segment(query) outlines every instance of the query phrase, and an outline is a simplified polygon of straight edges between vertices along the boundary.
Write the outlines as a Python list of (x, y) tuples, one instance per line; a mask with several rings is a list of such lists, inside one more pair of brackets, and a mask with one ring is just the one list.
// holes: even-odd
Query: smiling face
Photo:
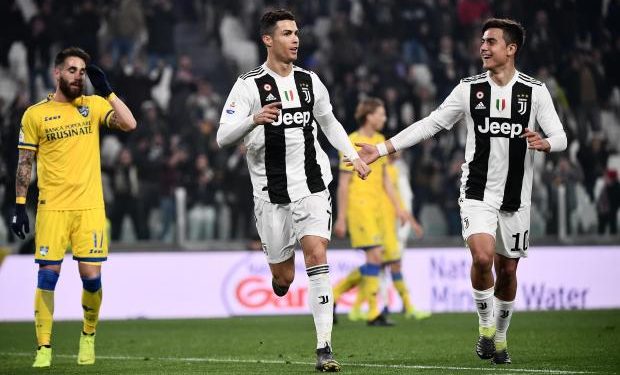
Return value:
[(267, 46), (269, 54), (278, 61), (286, 63), (292, 63), (296, 61), (299, 47), (299, 31), (295, 21), (289, 20), (279, 20), (276, 24), (272, 34), (267, 34), (263, 35), (263, 43)]
[(70, 56), (65, 59), (64, 64), (61, 64), (54, 69), (55, 77), (58, 83), (58, 88), (67, 99), (72, 100), (83, 94), (84, 79), (86, 71), (85, 67), (85, 63), (82, 58), (74, 56)]
[(504, 37), (504, 31), (499, 28), (489, 28), (484, 33), (481, 39), (480, 52), (480, 56), (482, 60), (483, 68), (487, 70), (493, 70), (499, 67), (501, 67), (514, 60), (515, 54), (518, 46), (514, 43), (507, 43)]

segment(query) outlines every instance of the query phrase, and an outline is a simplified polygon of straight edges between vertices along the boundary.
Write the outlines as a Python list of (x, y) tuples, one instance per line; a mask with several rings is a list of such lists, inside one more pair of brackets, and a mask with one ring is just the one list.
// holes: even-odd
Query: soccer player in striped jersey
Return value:
[[(460, 202), (463, 235), (472, 255), (471, 282), (479, 319), (479, 335), (476, 351), (480, 358), (490, 359), (497, 364), (512, 363), (507, 350), (507, 331), (512, 316), (517, 287), (517, 267), (520, 258), (527, 256), (529, 244), (530, 211), (534, 152), (539, 151), (544, 153), (563, 151), (567, 145), (567, 139), (548, 90), (544, 84), (516, 70), (515, 58), (523, 47), (526, 32), (519, 23), (509, 19), (489, 19), (483, 24), (480, 51), (480, 55), (485, 73), (462, 80), (440, 106), (427, 117), (411, 125), (387, 141), (378, 145), (362, 144), (358, 154), (365, 162), (371, 163), (380, 157), (414, 145), (444, 129), (451, 129), (454, 124), (463, 119), (467, 127), (467, 139), (461, 184)], [(542, 129), (544, 136), (535, 128), (537, 123)], [(497, 276), (495, 280), (492, 271), (493, 266)]]
[(317, 337), (316, 356), (316, 369), (322, 371), (340, 371), (340, 364), (333, 358), (331, 343), (333, 298), (326, 255), (326, 250), (331, 234), (331, 198), (327, 187), (332, 179), (328, 157), (320, 147), (317, 137), (317, 127), (320, 126), (330, 143), (352, 160), (356, 174), (365, 179), (371, 170), (361, 161), (342, 126), (333, 114), (327, 89), (315, 73), (295, 66), (299, 45), (298, 30), (293, 13), (283, 10), (265, 12), (260, 22), (261, 39), (267, 50), (267, 62), (238, 78), (223, 108), (216, 140), (220, 146), (232, 145), (243, 139), (247, 149), (246, 155), (253, 188), (257, 229), (273, 276), (272, 284), (275, 295), (284, 296), (294, 278), (294, 249), (297, 241), (301, 243), (309, 282), (308, 300), (314, 319)]
[[(126, 131), (134, 130), (137, 123), (128, 107), (113, 92), (103, 70), (93, 65), (88, 65), (90, 58), (86, 52), (76, 47), (70, 47), (58, 53), (55, 60), (56, 91), (46, 99), (28, 108), (23, 115), (18, 145), (19, 153), (16, 181), (16, 206), (11, 226), (18, 237), (24, 239), (29, 230), (29, 220), (25, 210), (26, 196), (31, 177), (32, 165), (36, 156), (39, 194), (35, 230), (35, 262), (39, 264), (38, 281), (35, 297), (35, 325), (38, 347), (33, 367), (50, 367), (52, 359), (51, 337), (54, 306), (54, 294), (66, 248), (70, 245), (83, 283), (82, 302), (84, 317), (77, 361), (79, 365), (92, 365), (95, 361), (95, 334), (102, 299), (101, 264), (107, 259), (108, 247), (101, 175), (99, 142), (100, 126)], [(87, 74), (99, 95), (83, 95), (83, 85)]]

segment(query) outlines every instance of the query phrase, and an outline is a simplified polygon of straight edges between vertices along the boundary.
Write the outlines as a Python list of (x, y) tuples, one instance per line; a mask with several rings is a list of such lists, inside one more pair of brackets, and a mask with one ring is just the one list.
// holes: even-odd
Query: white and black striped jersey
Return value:
[(333, 112), (327, 89), (315, 73), (295, 66), (290, 74), (285, 77), (279, 76), (264, 64), (238, 78), (230, 93), (222, 111), (220, 127), (236, 126), (250, 115), (257, 113), (264, 105), (275, 102), (282, 102), (280, 117), (270, 125), (258, 126), (249, 132), (243, 139), (247, 149), (247, 159), (255, 196), (274, 203), (289, 203), (314, 193), (323, 191), (332, 180), (329, 159), (320, 146), (317, 137), (317, 123), (314, 118)]
[(521, 207), (530, 206), (533, 172), (534, 150), (529, 150), (526, 139), (520, 137), (526, 127), (534, 131), (536, 122), (548, 137), (565, 135), (548, 90), (544, 84), (522, 73), (516, 71), (511, 81), (506, 86), (498, 86), (490, 77), (489, 72), (463, 79), (445, 100), (429, 117), (443, 128), (450, 129), (458, 120), (464, 120), (467, 127), (467, 137), (465, 155), (465, 162), (462, 166), (461, 197), (483, 201), (495, 208), (506, 211), (516, 211)]

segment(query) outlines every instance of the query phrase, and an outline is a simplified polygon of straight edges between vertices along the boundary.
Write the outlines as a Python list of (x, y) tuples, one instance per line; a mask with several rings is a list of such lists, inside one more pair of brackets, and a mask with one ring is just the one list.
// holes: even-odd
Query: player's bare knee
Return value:
[(276, 284), (282, 287), (287, 287), (291, 285), (294, 279), (294, 273), (282, 273), (280, 274), (274, 274), (273, 277)]
[(492, 269), (493, 264), (494, 256), (483, 252), (476, 253), (472, 253), (472, 266), (479, 270), (484, 270), (484, 271)]

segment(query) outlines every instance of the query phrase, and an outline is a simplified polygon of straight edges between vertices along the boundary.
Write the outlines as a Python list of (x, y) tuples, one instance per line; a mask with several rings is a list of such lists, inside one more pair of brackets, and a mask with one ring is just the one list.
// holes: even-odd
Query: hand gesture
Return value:
[(359, 147), (358, 154), (361, 160), (363, 160), (366, 164), (370, 164), (377, 160), (380, 156), (378, 151), (377, 146), (364, 143), (355, 143), (355, 146)]
[(524, 133), (519, 137), (527, 139), (528, 145), (528, 149), (532, 149), (545, 152), (550, 152), (550, 146), (549, 142), (541, 137), (539, 133), (532, 131), (528, 128), (524, 128)]
[(261, 108), (258, 113), (254, 114), (253, 119), (254, 124), (259, 125), (271, 124), (277, 119), (280, 113), (281, 102), (275, 102), (266, 105)]
[(365, 162), (360, 159), (356, 159), (351, 162), (351, 163), (354, 169), (362, 180), (365, 180), (371, 172), (371, 170)]
[(105, 73), (101, 68), (94, 64), (90, 64), (86, 67), (87, 75), (91, 82), (97, 93), (103, 97), (107, 98), (113, 91)]
[(11, 222), (11, 228), (14, 233), (21, 239), (25, 239), (25, 233), (29, 233), (29, 220), (28, 216), (26, 212), (25, 204), (16, 204), (13, 216)]

